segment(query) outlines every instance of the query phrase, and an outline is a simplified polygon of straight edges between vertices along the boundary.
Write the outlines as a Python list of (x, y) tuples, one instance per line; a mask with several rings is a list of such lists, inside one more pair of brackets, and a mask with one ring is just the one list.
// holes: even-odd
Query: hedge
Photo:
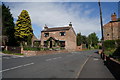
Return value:
[(104, 48), (107, 49), (112, 49), (116, 48), (115, 40), (107, 40), (105, 41), (104, 42)]

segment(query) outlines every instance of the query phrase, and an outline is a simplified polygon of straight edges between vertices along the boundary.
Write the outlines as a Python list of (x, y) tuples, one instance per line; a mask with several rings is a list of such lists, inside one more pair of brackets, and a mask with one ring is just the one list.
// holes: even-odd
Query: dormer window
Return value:
[(65, 36), (65, 32), (60, 32), (60, 36)]
[(49, 33), (44, 33), (44, 37), (48, 37), (49, 35)]

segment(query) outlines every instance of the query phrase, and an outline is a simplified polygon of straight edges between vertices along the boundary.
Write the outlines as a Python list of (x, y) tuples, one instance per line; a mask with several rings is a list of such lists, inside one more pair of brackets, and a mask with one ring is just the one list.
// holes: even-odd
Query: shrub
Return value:
[(34, 51), (40, 51), (41, 49), (42, 48), (32, 47), (23, 47), (23, 50), (27, 50)]
[(119, 56), (120, 58), (120, 48), (119, 46), (113, 54), (113, 56)]
[(102, 49), (102, 46), (99, 46), (99, 49)]
[(4, 50), (3, 52), (2, 50), (3, 53), (8, 54), (19, 55), (24, 55), (21, 53), (12, 53), (14, 52)]
[(117, 42), (116, 43), (117, 47), (120, 47), (120, 39), (115, 41)]
[(105, 50), (112, 49), (116, 48), (115, 40), (107, 40), (105, 41), (104, 42), (104, 46)]

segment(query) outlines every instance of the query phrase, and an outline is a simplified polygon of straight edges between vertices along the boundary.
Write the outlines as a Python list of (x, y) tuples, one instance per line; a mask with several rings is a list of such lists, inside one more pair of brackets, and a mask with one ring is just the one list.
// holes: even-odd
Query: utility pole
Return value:
[(101, 30), (102, 37), (101, 42), (102, 40), (102, 49), (101, 58), (105, 59), (104, 58), (104, 40), (103, 29), (103, 25), (102, 16), (102, 12), (100, 0), (99, 0), (98, 5), (99, 5), (100, 17)]

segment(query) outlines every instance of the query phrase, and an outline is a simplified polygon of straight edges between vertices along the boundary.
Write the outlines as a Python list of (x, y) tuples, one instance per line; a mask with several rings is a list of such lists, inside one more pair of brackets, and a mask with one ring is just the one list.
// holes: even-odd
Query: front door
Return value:
[(50, 41), (50, 48), (52, 48), (52, 41)]

